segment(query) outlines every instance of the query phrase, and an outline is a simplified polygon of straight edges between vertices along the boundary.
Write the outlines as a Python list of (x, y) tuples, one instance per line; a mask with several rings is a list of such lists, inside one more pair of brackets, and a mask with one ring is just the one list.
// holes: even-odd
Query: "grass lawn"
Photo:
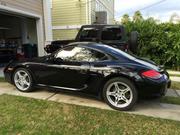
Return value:
[(175, 104), (180, 105), (180, 97), (162, 97), (161, 100), (161, 102), (172, 104)]
[(0, 77), (0, 82), (5, 82), (5, 79), (2, 77)]
[(56, 134), (73, 135), (87, 135), (91, 134), (98, 135), (96, 134), (111, 135), (131, 134), (142, 135), (147, 134), (152, 135), (169, 134), (176, 135), (180, 135), (180, 122), (155, 118), (143, 116), (134, 115), (116, 111), (103, 110), (99, 109), (79, 106), (65, 104), (33, 99), (29, 98), (12, 96), (6, 95), (0, 95), (0, 134), (13, 134), (26, 135), (30, 134), (43, 135), (51, 134), (56, 135)]
[(180, 90), (180, 82), (176, 82), (172, 81), (171, 88), (173, 89)]

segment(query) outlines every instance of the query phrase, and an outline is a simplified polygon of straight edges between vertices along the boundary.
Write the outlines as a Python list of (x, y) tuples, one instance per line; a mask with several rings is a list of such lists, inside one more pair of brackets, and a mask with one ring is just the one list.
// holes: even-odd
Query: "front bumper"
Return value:
[(4, 70), (4, 76), (6, 81), (12, 84), (13, 83), (12, 78), (12, 74), (13, 74), (11, 70), (8, 70), (6, 67)]

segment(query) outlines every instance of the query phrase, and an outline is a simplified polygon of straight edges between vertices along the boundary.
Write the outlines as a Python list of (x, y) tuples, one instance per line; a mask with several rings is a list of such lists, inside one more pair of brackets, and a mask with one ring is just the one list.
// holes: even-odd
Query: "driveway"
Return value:
[(0, 66), (0, 77), (4, 77), (3, 69), (5, 68), (1, 68)]
[[(52, 91), (41, 89), (34, 92), (29, 93), (25, 93), (19, 92), (16, 88), (11, 85), (7, 83), (0, 83), (0, 95), (3, 94), (7, 94), (21, 96), (29, 97), (39, 99), (52, 101), (65, 103), (70, 104), (80, 105), (85, 106), (98, 108), (112, 110), (110, 107), (101, 101), (88, 97), (86, 97), (74, 94), (70, 94), (54, 91)], [(145, 100), (147, 101), (140, 101), (132, 111), (128, 112), (129, 113), (143, 115), (150, 116), (154, 117), (167, 119), (176, 120), (180, 121), (180, 106), (177, 105), (165, 104), (160, 103), (158, 100), (153, 100), (149, 101)]]

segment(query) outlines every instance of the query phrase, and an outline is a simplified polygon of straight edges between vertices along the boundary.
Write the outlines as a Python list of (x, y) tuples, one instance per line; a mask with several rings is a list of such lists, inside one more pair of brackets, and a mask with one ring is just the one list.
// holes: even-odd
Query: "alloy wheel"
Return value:
[(30, 88), (31, 84), (31, 80), (30, 76), (26, 71), (22, 70), (19, 70), (15, 73), (14, 78), (14, 82), (17, 88), (22, 91), (26, 91)]
[(111, 83), (107, 88), (106, 95), (108, 101), (114, 106), (118, 108), (122, 108), (126, 107), (132, 102), (133, 96), (131, 88), (126, 84), (122, 82), (115, 82)]

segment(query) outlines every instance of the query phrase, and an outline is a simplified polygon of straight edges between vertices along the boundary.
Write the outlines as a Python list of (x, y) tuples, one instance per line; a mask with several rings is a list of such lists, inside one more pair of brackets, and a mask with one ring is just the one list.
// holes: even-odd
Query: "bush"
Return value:
[(133, 21), (129, 20), (122, 24), (126, 27), (128, 34), (132, 31), (138, 31), (139, 33), (139, 42), (137, 55), (142, 57), (146, 57), (154, 61), (158, 64), (160, 65), (164, 65), (169, 68), (180, 70), (180, 24), (166, 23), (158, 23), (152, 18), (151, 18), (144, 20), (144, 19)]

